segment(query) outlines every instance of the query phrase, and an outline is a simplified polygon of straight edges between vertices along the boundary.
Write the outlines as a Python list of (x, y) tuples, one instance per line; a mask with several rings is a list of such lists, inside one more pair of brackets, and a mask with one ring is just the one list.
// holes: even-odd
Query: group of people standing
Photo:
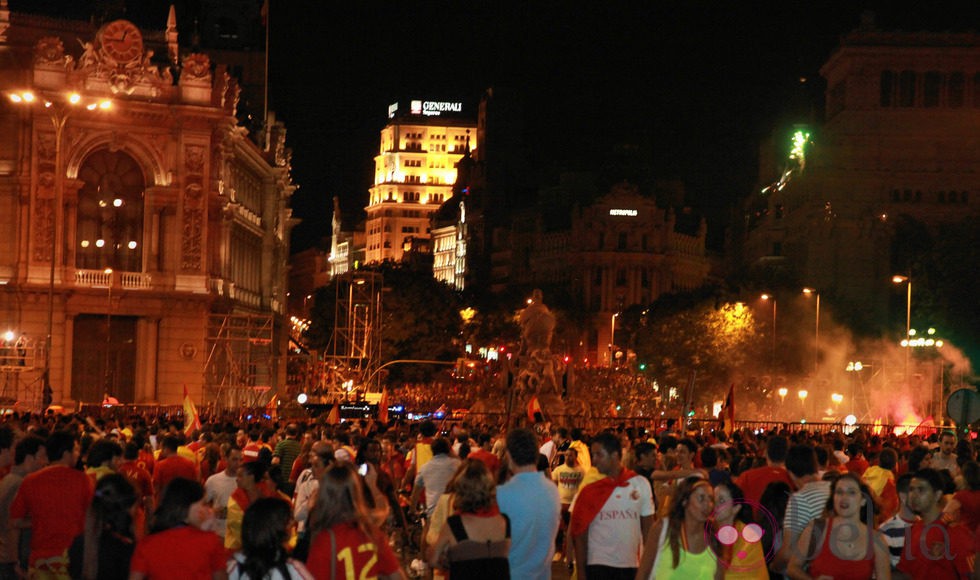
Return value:
[[(560, 567), (579, 580), (674, 578), (976, 578), (975, 558), (980, 520), (980, 472), (973, 443), (947, 432), (931, 440), (797, 432), (683, 433), (667, 429), (609, 428), (589, 436), (581, 429), (457, 425), (443, 431), (430, 421), (411, 426), (283, 424), (206, 424), (203, 432), (186, 440), (176, 425), (106, 424), (79, 415), (39, 424), (32, 419), (8, 420), (0, 432), (0, 578), (215, 578), (219, 579), (404, 578), (407, 572), (438, 578), (547, 579)], [(410, 521), (423, 521), (421, 555), (427, 566), (407, 565), (391, 545), (411, 531)]]

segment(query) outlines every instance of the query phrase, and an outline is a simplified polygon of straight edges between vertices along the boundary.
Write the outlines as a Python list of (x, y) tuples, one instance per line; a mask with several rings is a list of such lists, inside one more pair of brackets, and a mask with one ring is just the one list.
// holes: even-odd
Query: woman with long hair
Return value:
[(317, 578), (379, 577), (383, 580), (397, 580), (405, 578), (397, 559), (386, 538), (376, 525), (363, 496), (359, 476), (351, 465), (341, 462), (327, 470), (321, 479), (315, 503), (309, 518), (309, 526), (312, 539), (307, 565), (308, 570)]
[(130, 562), (135, 548), (135, 538), (133, 526), (133, 513), (137, 499), (136, 489), (122, 474), (109, 474), (103, 476), (96, 485), (92, 501), (87, 511), (83, 535), (77, 536), (69, 550), (69, 572), (72, 578), (80, 578), (86, 580), (124, 580), (129, 577)]
[(508, 558), (510, 543), (510, 521), (497, 508), (494, 495), (495, 491), (494, 479), (483, 462), (476, 459), (468, 459), (463, 462), (453, 484), (453, 508), (455, 513), (449, 517), (434, 543), (427, 548), (427, 559), (432, 567), (448, 568), (450, 578), (505, 580), (510, 578)]
[(837, 580), (866, 580), (874, 575), (879, 580), (888, 580), (891, 576), (890, 560), (886, 541), (882, 535), (873, 529), (875, 521), (875, 509), (874, 498), (869, 487), (855, 473), (844, 473), (832, 485), (826, 508), (827, 518), (819, 518), (808, 524), (800, 536), (797, 547), (792, 553), (787, 572), (790, 578), (800, 580), (823, 577), (832, 577)]
[(768, 580), (769, 576), (761, 541), (764, 535), (764, 528), (754, 521), (751, 505), (744, 501), (744, 492), (730, 480), (721, 482), (714, 487), (715, 510), (714, 515), (714, 536), (721, 545), (720, 551), (721, 563), (725, 570), (725, 580)]
[(718, 565), (716, 540), (713, 534), (705, 534), (705, 527), (714, 509), (714, 492), (707, 480), (699, 477), (688, 477), (679, 483), (674, 493), (668, 516), (658, 521), (648, 533), (636, 577), (639, 580), (681, 578), (714, 578), (718, 580), (724, 577), (724, 568)]
[(176, 477), (164, 489), (159, 505), (155, 511), (150, 533), (137, 544), (130, 568), (130, 580), (154, 579), (169, 580), (174, 578), (223, 580), (227, 578), (226, 567), (227, 556), (219, 536), (205, 529), (213, 517), (210, 507), (206, 504), (204, 490), (200, 483), (188, 479)]
[(250, 505), (244, 515), (242, 531), (242, 550), (234, 554), (228, 562), (227, 568), (229, 580), (312, 580), (312, 576), (302, 563), (288, 557), (287, 547), (290, 537), (290, 527), (292, 523), (291, 508), (289, 503), (278, 498), (260, 498)]

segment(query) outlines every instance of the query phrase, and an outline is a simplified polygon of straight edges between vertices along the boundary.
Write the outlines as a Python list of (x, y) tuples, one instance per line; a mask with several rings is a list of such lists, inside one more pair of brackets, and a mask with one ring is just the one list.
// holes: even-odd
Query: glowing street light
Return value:
[[(57, 249), (59, 245), (59, 238), (62, 231), (57, 222), (57, 212), (63, 201), (64, 195), (64, 181), (65, 171), (63, 167), (62, 154), (65, 127), (69, 118), (83, 103), (83, 97), (77, 92), (50, 98), (41, 98), (30, 91), (8, 94), (10, 101), (15, 104), (29, 106), (41, 101), (55, 129), (55, 201), (53, 211), (50, 259), (47, 304), (47, 316), (44, 366), (42, 376), (42, 406), (50, 404), (53, 391), (51, 387), (51, 367), (55, 276), (57, 256)], [(111, 108), (111, 101), (106, 99), (87, 102), (84, 106), (88, 111), (99, 109), (104, 111)]]
[(806, 400), (808, 396), (808, 391), (804, 389), (798, 390), (798, 396), (801, 402), (801, 405), (803, 409), (804, 415), (806, 410), (805, 406)]
[(802, 290), (805, 295), (808, 296), (814, 295), (816, 300), (815, 301), (816, 310), (815, 311), (815, 331), (814, 354), (814, 375), (817, 371), (819, 366), (819, 333), (820, 311), (820, 293), (813, 288), (807, 287)]
[(777, 392), (778, 394), (781, 398), (781, 404), (784, 403), (786, 397), (788, 393), (788, 389), (784, 387), (780, 387)]

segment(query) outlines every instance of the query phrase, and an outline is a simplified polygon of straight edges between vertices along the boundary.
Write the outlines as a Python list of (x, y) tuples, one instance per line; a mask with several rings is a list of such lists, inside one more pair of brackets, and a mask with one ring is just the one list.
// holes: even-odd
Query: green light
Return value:
[(644, 363), (640, 363), (638, 368), (639, 368), (640, 371), (645, 371), (647, 365)]
[(790, 159), (799, 161), (801, 167), (804, 163), (805, 157), (805, 147), (808, 142), (810, 137), (810, 133), (799, 130), (794, 133), (792, 140), (792, 145), (790, 153)]
[(695, 411), (692, 409), (688, 412), (688, 416), (691, 417), (695, 416)]

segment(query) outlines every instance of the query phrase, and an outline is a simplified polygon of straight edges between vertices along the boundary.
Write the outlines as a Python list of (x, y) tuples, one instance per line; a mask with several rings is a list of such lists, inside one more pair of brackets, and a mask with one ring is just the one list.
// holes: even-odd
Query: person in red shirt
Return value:
[(163, 490), (169, 482), (178, 477), (194, 480), (198, 479), (197, 468), (191, 460), (178, 455), (179, 439), (175, 436), (168, 436), (163, 440), (159, 459), (156, 463), (152, 478), (155, 495), (159, 498)]
[(788, 440), (783, 436), (773, 436), (768, 440), (766, 449), (767, 465), (748, 470), (739, 475), (735, 483), (743, 490), (745, 499), (758, 504), (765, 489), (770, 483), (778, 481), (786, 483), (791, 489), (795, 489), (793, 482), (784, 465), (788, 449)]
[(865, 458), (863, 454), (862, 447), (856, 443), (851, 443), (846, 450), (850, 460), (844, 465), (848, 472), (854, 473), (859, 476), (863, 476), (864, 472), (871, 466)]
[(225, 567), (227, 556), (220, 537), (203, 529), (214, 515), (205, 502), (204, 490), (199, 482), (181, 477), (171, 480), (164, 490), (159, 506), (154, 514), (153, 526), (150, 534), (138, 542), (130, 566), (130, 580), (187, 578), (192, 579), (210, 578), (215, 579), (227, 578)]
[(144, 468), (139, 460), (139, 445), (131, 441), (124, 447), (123, 462), (119, 466), (118, 471), (126, 477), (137, 490), (138, 498), (136, 512), (133, 516), (136, 539), (141, 539), (146, 533), (148, 519), (147, 515), (151, 513), (154, 505), (154, 492), (151, 474)]
[(358, 475), (352, 466), (346, 463), (339, 463), (328, 469), (322, 477), (315, 506), (310, 518), (310, 531), (312, 539), (307, 565), (309, 572), (316, 578), (379, 578), (383, 580), (404, 579), (404, 575), (396, 555), (389, 546), (384, 535), (373, 522), (363, 496)]
[(467, 458), (477, 459), (484, 463), (487, 467), (489, 472), (496, 477), (500, 469), (500, 461), (498, 457), (490, 451), (492, 444), (492, 438), (489, 433), (482, 433), (478, 436), (478, 440), (480, 447), (471, 451)]
[(258, 460), (260, 450), (261, 452), (263, 446), (260, 442), (260, 432), (257, 428), (251, 430), (248, 434), (248, 442), (242, 449), (242, 463), (245, 464)]
[(892, 576), (896, 578), (928, 578), (935, 580), (970, 578), (975, 566), (975, 540), (971, 530), (960, 524), (948, 524), (942, 520), (940, 506), (943, 496), (944, 482), (938, 471), (930, 468), (923, 468), (914, 474), (909, 486), (908, 507), (920, 517), (910, 528), (897, 568), (899, 574)]
[(44, 445), (51, 465), (25, 477), (10, 508), (10, 517), (14, 526), (32, 528), (29, 562), (29, 577), (33, 578), (51, 573), (56, 577), (67, 577), (68, 556), (67, 551), (75, 537), (83, 532), (86, 512), (93, 494), (91, 482), (85, 473), (74, 468), (78, 461), (80, 446), (74, 435), (66, 431), (57, 431), (50, 436)]

